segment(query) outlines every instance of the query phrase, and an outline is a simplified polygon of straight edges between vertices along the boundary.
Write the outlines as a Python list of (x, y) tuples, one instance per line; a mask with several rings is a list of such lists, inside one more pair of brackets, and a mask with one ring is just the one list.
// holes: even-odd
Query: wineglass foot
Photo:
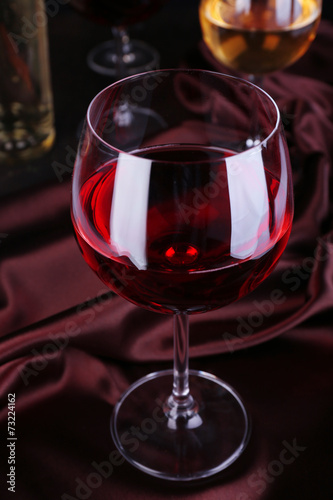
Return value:
[(166, 370), (148, 375), (135, 382), (123, 395), (115, 407), (111, 421), (111, 433), (118, 450), (132, 465), (153, 476), (176, 481), (188, 481), (208, 477), (230, 466), (243, 452), (248, 442), (250, 431), (249, 419), (243, 404), (237, 393), (228, 385), (213, 375), (200, 371), (189, 370), (189, 381), (194, 404), (188, 410), (177, 415), (168, 403), (173, 381), (173, 370)]
[[(110, 40), (96, 46), (87, 54), (87, 63), (90, 69), (102, 75), (111, 77), (120, 76), (124, 77), (151, 70), (157, 69), (159, 65), (159, 53), (152, 47), (144, 42), (137, 40), (131, 40), (130, 45), (130, 49), (127, 53), (123, 53), (121, 62), (119, 64), (119, 47), (116, 40)], [(122, 74), (118, 75), (120, 71)]]

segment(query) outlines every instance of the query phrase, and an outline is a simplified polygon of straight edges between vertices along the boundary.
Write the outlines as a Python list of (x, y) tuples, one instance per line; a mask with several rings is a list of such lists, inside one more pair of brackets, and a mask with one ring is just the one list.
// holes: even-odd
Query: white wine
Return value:
[(43, 0), (1, 0), (0, 9), (0, 19), (1, 23), (0, 42), (0, 160), (10, 163), (35, 158), (50, 149), (54, 142), (55, 136), (53, 102), (50, 79), (48, 52), (47, 25), (47, 17), (45, 13)]
[(304, 54), (315, 37), (321, 14), (321, 0), (202, 0), (199, 9), (199, 16), (204, 40), (216, 59), (228, 67), (244, 73), (256, 75), (266, 74), (285, 67), (296, 61)]

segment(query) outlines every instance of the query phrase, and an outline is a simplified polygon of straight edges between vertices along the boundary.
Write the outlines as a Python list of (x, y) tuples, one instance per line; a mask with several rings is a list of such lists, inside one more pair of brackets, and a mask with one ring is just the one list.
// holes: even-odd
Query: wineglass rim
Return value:
[[(94, 137), (108, 148), (118, 154), (128, 154), (142, 158), (134, 152), (124, 151), (111, 144), (100, 136), (96, 131), (91, 122), (91, 115), (92, 109), (102, 94), (107, 94), (108, 91), (130, 80), (146, 78), (153, 75), (174, 73), (185, 74), (196, 74), (200, 73), (214, 76), (228, 80), (232, 80), (237, 81), (250, 88), (254, 88), (270, 102), (275, 110), (276, 114), (276, 119), (271, 131), (267, 136), (258, 142), (256, 141), (254, 145), (245, 150), (234, 153), (234, 156), (247, 155), (252, 152), (261, 150), (277, 132), (281, 124), (281, 117), (279, 109), (273, 98), (263, 89), (251, 82), (239, 77), (210, 70), (186, 68), (172, 68), (168, 69), (160, 69), (148, 71), (128, 76), (114, 82), (97, 93), (90, 103), (87, 110), (86, 119), (89, 128)], [(206, 162), (213, 163), (226, 159), (221, 152), (221, 157), (217, 156), (208, 160), (200, 160), (201, 164)], [(156, 160), (154, 157), (154, 163), (166, 163), (162, 160)], [(178, 162), (184, 164), (184, 160)], [(171, 163), (178, 163), (176, 160)], [(150, 159), (148, 155), (145, 159)]]

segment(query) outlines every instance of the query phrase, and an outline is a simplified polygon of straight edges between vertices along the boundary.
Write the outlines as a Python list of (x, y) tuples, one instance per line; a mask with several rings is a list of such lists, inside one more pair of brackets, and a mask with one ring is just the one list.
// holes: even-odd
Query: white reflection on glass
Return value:
[[(286, 156), (283, 154), (280, 155), (281, 164), (281, 168), (280, 181), (277, 194), (276, 193), (275, 200), (274, 210), (275, 216), (275, 227), (280, 228), (280, 231), (275, 235), (275, 240), (278, 240), (281, 232), (283, 232), (284, 228), (282, 224), (282, 220), (284, 219), (287, 205), (286, 201), (288, 189), (288, 182), (287, 175), (288, 167), (286, 161)], [(279, 143), (280, 151), (283, 151), (284, 147), (284, 144), (280, 136)]]
[(262, 156), (261, 149), (260, 147), (225, 159), (226, 163), (231, 216), (231, 235), (230, 252), (231, 256), (240, 259), (245, 259), (249, 257), (259, 257), (260, 251), (260, 247), (269, 241), (269, 203), (265, 173)]
[(135, 266), (141, 270), (147, 268), (146, 241), (148, 200), (151, 168), (151, 160), (136, 157), (126, 153), (120, 153), (118, 158), (112, 202), (110, 225), (112, 245), (118, 256), (127, 256)]
[(294, 22), (297, 16), (297, 12), (294, 12), (294, 4), (296, 7), (296, 2), (293, 0), (276, 0), (275, 12), (276, 18), (276, 24), (282, 27), (287, 26), (291, 23)]
[(236, 12), (241, 13), (246, 13), (250, 12), (251, 6), (251, 0), (236, 0)]

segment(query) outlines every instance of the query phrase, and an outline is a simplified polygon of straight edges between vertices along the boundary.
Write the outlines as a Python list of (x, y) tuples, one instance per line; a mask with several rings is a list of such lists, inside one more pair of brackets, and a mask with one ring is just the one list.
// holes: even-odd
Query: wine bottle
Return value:
[(43, 0), (2, 0), (0, 6), (0, 161), (7, 163), (35, 158), (47, 151), (52, 147), (55, 137), (53, 100), (50, 77), (47, 26), (47, 17)]

